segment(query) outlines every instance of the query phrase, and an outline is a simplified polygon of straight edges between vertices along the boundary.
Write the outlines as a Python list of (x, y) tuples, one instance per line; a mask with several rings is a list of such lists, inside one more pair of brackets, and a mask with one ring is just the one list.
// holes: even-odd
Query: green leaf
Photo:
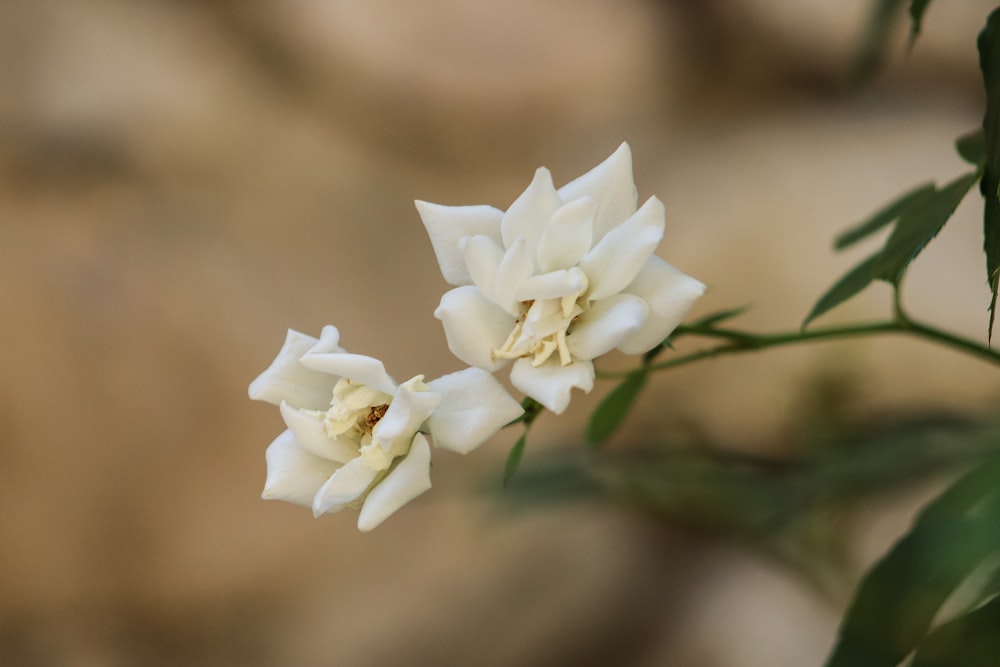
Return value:
[(986, 152), (985, 137), (982, 128), (980, 128), (956, 138), (955, 146), (958, 153), (965, 161), (974, 166), (979, 166), (985, 163), (986, 157)]
[(911, 30), (909, 42), (911, 47), (918, 36), (922, 27), (923, 16), (931, 0), (912, 0), (910, 6), (909, 12), (911, 19)]
[(718, 311), (705, 316), (688, 325), (691, 328), (709, 328), (715, 325), (734, 318), (746, 312), (749, 308), (749, 305), (740, 307)]
[(957, 665), (964, 667), (995, 667), (1000, 659), (1000, 597), (994, 597), (990, 601), (976, 609), (935, 629), (921, 646), (910, 667), (953, 667)]
[(503, 479), (503, 485), (506, 486), (514, 476), (519, 466), (525, 448), (527, 433), (525, 432), (515, 443), (511, 449), (507, 457), (504, 468)]
[(851, 77), (853, 81), (860, 83), (869, 79), (880, 67), (884, 57), (885, 47), (894, 21), (903, 5), (903, 0), (875, 0), (851, 68)]
[(1000, 7), (990, 14), (977, 42), (986, 95), (986, 110), (983, 122), (985, 149), (985, 162), (981, 184), (981, 191), (984, 197), (984, 250), (986, 255), (987, 281), (991, 291), (988, 332), (991, 337), (995, 317), (1000, 273), (1000, 50), (997, 37), (1000, 32)]
[(912, 652), (925, 637), (935, 616), (944, 602), (960, 583), (982, 562), (1000, 548), (1000, 466), (995, 458), (959, 480), (921, 513), (908, 533), (866, 574), (843, 620), (838, 639), (826, 667), (892, 667)]
[(917, 206), (928, 196), (935, 192), (935, 185), (930, 182), (921, 185), (907, 192), (860, 223), (840, 234), (835, 240), (834, 246), (836, 250), (842, 250), (876, 232), (897, 219), (911, 208)]
[(875, 268), (875, 276), (897, 286), (910, 263), (938, 233), (954, 212), (958, 205), (979, 177), (977, 173), (973, 172), (961, 176), (934, 193), (921, 200), (919, 206), (911, 206), (901, 216), (880, 254), (880, 258)]
[(802, 327), (803, 329), (813, 320), (865, 289), (875, 278), (874, 268), (880, 259), (880, 254), (875, 254), (855, 267), (845, 275), (826, 292), (819, 299), (803, 322)]
[(585, 436), (588, 443), (592, 446), (598, 446), (608, 439), (621, 424), (638, 396), (646, 381), (648, 373), (644, 368), (630, 374), (601, 401), (588, 421)]

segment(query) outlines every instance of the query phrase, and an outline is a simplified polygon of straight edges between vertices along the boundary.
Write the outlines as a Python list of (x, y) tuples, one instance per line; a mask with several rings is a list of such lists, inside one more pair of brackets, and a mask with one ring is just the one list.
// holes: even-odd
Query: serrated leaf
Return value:
[(641, 391), (646, 381), (648, 373), (644, 368), (630, 374), (601, 401), (588, 421), (585, 436), (588, 443), (592, 446), (599, 446), (611, 436), (621, 424)]
[(938, 234), (969, 190), (979, 177), (977, 173), (973, 172), (959, 177), (932, 194), (921, 200), (919, 206), (911, 206), (900, 217), (880, 254), (880, 258), (875, 268), (875, 276), (897, 286), (909, 265), (930, 241)]
[(803, 330), (812, 321), (865, 289), (875, 278), (874, 269), (881, 256), (877, 254), (870, 257), (852, 269), (839, 280), (825, 293), (819, 299), (803, 322), (802, 326)]
[(955, 142), (955, 146), (958, 153), (965, 161), (974, 166), (980, 166), (986, 161), (986, 154), (985, 137), (982, 128), (978, 129), (958, 137)]
[(910, 667), (953, 667), (957, 665), (964, 667), (995, 667), (1000, 659), (1000, 596), (995, 598), (974, 610), (935, 629), (921, 646), (912, 662)]
[(986, 95), (986, 109), (983, 122), (985, 149), (985, 161), (981, 186), (981, 191), (984, 197), (984, 250), (986, 255), (987, 281), (991, 291), (991, 302), (989, 308), (988, 336), (991, 336), (995, 317), (1000, 273), (1000, 124), (1000, 49), (997, 44), (1000, 31), (1000, 8), (990, 14), (977, 42)]
[(994, 459), (958, 481), (935, 501), (918, 517), (910, 531), (866, 574), (843, 620), (838, 640), (825, 667), (893, 667), (914, 650), (925, 637), (935, 616), (944, 602), (960, 583), (982, 562), (1000, 548), (1000, 467)]
[(504, 467), (503, 480), (503, 485), (506, 486), (514, 476), (520, 464), (526, 444), (526, 439), (527, 433), (524, 433), (515, 443), (508, 454)]
[(857, 225), (843, 232), (835, 239), (834, 246), (836, 250), (841, 250), (871, 235), (897, 219), (912, 207), (919, 205), (922, 200), (936, 191), (933, 183), (925, 183), (905, 193)]
[(922, 23), (924, 14), (931, 0), (912, 0), (910, 6), (909, 12), (911, 19), (911, 23), (910, 44), (911, 46), (918, 36), (922, 28)]

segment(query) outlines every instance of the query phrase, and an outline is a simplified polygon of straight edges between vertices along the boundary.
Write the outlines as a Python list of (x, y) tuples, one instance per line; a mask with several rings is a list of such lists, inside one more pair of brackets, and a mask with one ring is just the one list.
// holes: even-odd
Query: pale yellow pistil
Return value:
[(573, 294), (557, 299), (522, 301), (520, 315), (516, 318), (514, 327), (501, 347), (492, 351), (493, 359), (516, 359), (526, 357), (531, 358), (532, 367), (541, 366), (558, 352), (560, 366), (567, 366), (573, 362), (567, 343), (567, 332), (573, 322), (585, 309), (586, 300), (579, 294)]

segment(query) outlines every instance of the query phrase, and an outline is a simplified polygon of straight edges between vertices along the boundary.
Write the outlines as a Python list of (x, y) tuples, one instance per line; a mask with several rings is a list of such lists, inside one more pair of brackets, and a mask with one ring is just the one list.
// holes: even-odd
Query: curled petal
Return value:
[(441, 402), (428, 419), (427, 426), (436, 447), (464, 454), (478, 447), (506, 424), (523, 414), (523, 408), (490, 373), (478, 368), (468, 368), (442, 377), (428, 383), (432, 390), (441, 396)]
[(459, 244), (462, 238), (480, 235), (486, 236), (500, 244), (500, 226), (504, 213), (493, 207), (484, 205), (470, 206), (444, 206), (417, 200), (415, 205), (428, 233), (443, 276), (447, 282), (453, 285), (466, 285), (472, 282)]
[(312, 454), (341, 464), (346, 463), (357, 456), (357, 447), (350, 444), (344, 439), (331, 438), (327, 434), (322, 417), (317, 417), (299, 410), (291, 406), (286, 402), (282, 402), (280, 406), (281, 414), (288, 429), (294, 434), (297, 444), (303, 449)]
[(568, 202), (555, 212), (544, 228), (538, 244), (537, 257), (539, 268), (544, 272), (573, 267), (584, 257), (591, 248), (593, 231), (592, 227), (595, 210), (594, 201), (589, 197), (585, 196)]
[(494, 288), (494, 302), (510, 314), (516, 316), (520, 311), (519, 299), (517, 297), (522, 284), (530, 278), (534, 272), (534, 268), (527, 240), (523, 237), (518, 237), (508, 249), (500, 263), (497, 271)]
[(324, 354), (308, 354), (302, 357), (301, 364), (310, 369), (340, 376), (390, 395), (394, 393), (397, 384), (387, 373), (382, 362), (374, 358), (364, 355), (345, 353), (326, 353)]
[(466, 363), (490, 371), (499, 369), (505, 362), (493, 358), (493, 350), (501, 348), (514, 326), (514, 317), (507, 313), (498, 306), (485, 298), (480, 290), (473, 286), (462, 286), (443, 294), (440, 304), (433, 314), (443, 323), (449, 348), (453, 354)]
[(555, 190), (549, 170), (543, 167), (537, 169), (533, 180), (526, 190), (514, 201), (503, 215), (501, 226), (502, 245), (509, 249), (519, 237), (526, 238), (530, 258), (535, 256), (538, 243), (546, 224), (552, 216), (564, 203)]
[(593, 359), (608, 352), (617, 347), (630, 336), (639, 331), (646, 321), (649, 313), (649, 307), (644, 300), (637, 296), (629, 294), (619, 294), (595, 303), (579, 317), (567, 339), (568, 349), (574, 358), (586, 360)]
[(635, 213), (637, 204), (637, 191), (633, 181), (631, 152), (627, 143), (622, 143), (612, 155), (588, 172), (560, 188), (557, 193), (565, 201), (571, 201), (588, 195), (595, 202), (595, 212), (593, 226), (593, 239), (596, 243), (610, 230)]
[(431, 488), (430, 473), (430, 450), (426, 438), (418, 433), (412, 441), (409, 452), (394, 469), (371, 490), (362, 507), (358, 521), (358, 529), (365, 532), (374, 528), (405, 504)]
[(333, 386), (338, 378), (305, 367), (299, 363), (300, 358), (319, 342), (315, 338), (289, 329), (283, 346), (269, 367), (250, 384), (248, 392), (251, 399), (265, 401), (278, 406), (284, 400), (295, 406), (312, 409), (321, 409), (329, 405)]
[(570, 400), (571, 389), (575, 387), (588, 393), (593, 389), (594, 375), (594, 368), (591, 361), (577, 361), (563, 367), (553, 360), (536, 367), (532, 366), (531, 360), (527, 358), (520, 358), (513, 365), (510, 377), (512, 384), (519, 390), (540, 403), (554, 413), (559, 414), (565, 410)]
[(652, 196), (634, 215), (607, 233), (579, 264), (588, 277), (591, 287), (590, 298), (596, 300), (603, 299), (620, 292), (633, 281), (662, 238), (665, 222), (663, 204)]
[(415, 434), (432, 413), (441, 401), (441, 397), (422, 382), (424, 376), (417, 376), (399, 386), (387, 411), (372, 432), (373, 441), (379, 442), (385, 452), (393, 455), (397, 455), (404, 452)]
[(267, 476), (262, 494), (263, 499), (281, 500), (307, 507), (312, 506), (314, 496), (340, 466), (338, 463), (312, 454), (299, 446), (291, 430), (286, 430), (273, 441), (266, 451)]
[(320, 338), (307, 352), (307, 354), (332, 353), (343, 353), (346, 351), (339, 346), (339, 330), (335, 327), (331, 325), (327, 325), (322, 328)]
[(694, 303), (705, 291), (705, 285), (699, 281), (686, 275), (662, 259), (654, 255), (649, 258), (634, 281), (626, 288), (626, 292), (641, 297), (649, 306), (649, 317), (641, 328), (627, 337), (619, 346), (620, 351), (630, 354), (638, 354), (647, 351), (664, 340), (686, 316)]
[(476, 236), (464, 239), (462, 245), (466, 264), (473, 284), (478, 287), (487, 299), (495, 300), (495, 287), (497, 274), (505, 252), (495, 241), (485, 236)]
[(378, 473), (367, 466), (361, 458), (356, 458), (336, 470), (315, 495), (311, 502), (314, 516), (318, 517), (325, 513), (333, 513), (342, 509), (350, 503), (360, 498), (375, 479)]

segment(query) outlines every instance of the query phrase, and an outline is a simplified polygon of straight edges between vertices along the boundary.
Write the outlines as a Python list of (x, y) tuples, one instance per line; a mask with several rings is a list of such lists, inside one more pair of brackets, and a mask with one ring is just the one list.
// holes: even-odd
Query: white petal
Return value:
[(510, 377), (512, 384), (523, 393), (539, 402), (553, 413), (560, 414), (566, 409), (570, 400), (571, 389), (575, 387), (588, 393), (593, 389), (594, 369), (591, 361), (578, 361), (566, 366), (561, 366), (553, 359), (537, 367), (532, 367), (530, 358), (517, 359), (512, 369)]
[(617, 347), (625, 340), (639, 330), (646, 321), (649, 313), (649, 307), (643, 299), (631, 294), (620, 294), (596, 302), (574, 322), (571, 332), (567, 337), (567, 346), (572, 356), (577, 359), (590, 360), (607, 353)]
[(662, 238), (665, 222), (663, 204), (653, 196), (630, 218), (607, 233), (580, 263), (580, 267), (586, 273), (591, 285), (590, 299), (598, 300), (616, 294), (621, 291), (633, 281)]
[(500, 244), (500, 224), (504, 213), (493, 207), (484, 205), (470, 206), (445, 206), (416, 200), (416, 207), (428, 233), (443, 276), (447, 282), (453, 285), (466, 285), (472, 282), (459, 245), (462, 238), (480, 235), (487, 236)]
[(404, 452), (415, 434), (439, 404), (442, 398), (435, 392), (426, 390), (420, 391), (419, 387), (423, 384), (423, 376), (416, 376), (398, 387), (387, 411), (372, 432), (373, 441), (377, 441), (387, 453), (395, 455)]
[(593, 239), (596, 243), (610, 230), (632, 215), (636, 211), (637, 201), (637, 192), (633, 181), (631, 152), (627, 143), (623, 143), (611, 156), (590, 171), (559, 189), (558, 194), (565, 201), (570, 201), (587, 195), (594, 200), (596, 209), (593, 230)]
[(492, 351), (501, 347), (514, 327), (514, 318), (483, 296), (479, 289), (473, 286), (461, 286), (444, 294), (433, 315), (443, 323), (449, 348), (454, 355), (466, 363), (492, 372), (503, 366), (505, 362), (494, 360)]
[(523, 237), (518, 237), (508, 249), (499, 265), (494, 286), (494, 302), (510, 314), (516, 316), (521, 311), (517, 296), (523, 282), (530, 278), (534, 272), (534, 266), (527, 240)]
[(466, 264), (473, 284), (490, 300), (495, 300), (495, 294), (494, 289), (497, 273), (504, 256), (504, 251), (497, 242), (485, 236), (476, 236), (463, 239), (462, 245)]
[(347, 351), (339, 346), (339, 330), (330, 324), (323, 327), (319, 340), (307, 352), (307, 354), (330, 353), (343, 353)]
[(338, 469), (318, 491), (312, 501), (313, 515), (317, 517), (325, 513), (332, 513), (338, 511), (364, 494), (378, 473), (367, 466), (360, 458), (356, 458)]
[(491, 437), (506, 424), (523, 414), (523, 408), (490, 373), (477, 368), (468, 368), (431, 381), (428, 385), (441, 396), (441, 402), (428, 419), (427, 426), (432, 437), (434, 446), (464, 454), (474, 449)]
[(506, 248), (510, 248), (518, 237), (526, 238), (530, 258), (535, 258), (539, 240), (550, 218), (564, 203), (555, 190), (549, 170), (543, 167), (538, 169), (531, 184), (510, 206), (503, 216), (501, 224), (501, 233), (503, 244)]
[(314, 496), (340, 466), (340, 464), (314, 455), (301, 448), (290, 430), (286, 430), (273, 441), (266, 452), (267, 475), (261, 498), (280, 500), (308, 507), (312, 506)]
[(319, 457), (343, 464), (358, 456), (357, 445), (344, 438), (338, 439), (330, 438), (327, 434), (322, 418), (300, 411), (283, 401), (280, 406), (281, 414), (288, 429), (294, 434), (296, 441), (301, 448)]
[(321, 409), (329, 405), (332, 389), (338, 378), (306, 368), (299, 363), (300, 358), (319, 341), (315, 338), (289, 329), (283, 346), (269, 367), (250, 384), (248, 392), (251, 399), (265, 401), (278, 406), (284, 400), (297, 407)]
[(593, 199), (585, 196), (567, 203), (554, 214), (545, 227), (538, 244), (537, 257), (539, 268), (544, 272), (573, 267), (591, 250), (593, 232), (592, 228), (595, 209)]
[(559, 270), (539, 275), (529, 277), (520, 283), (514, 293), (514, 298), (518, 302), (545, 299), (558, 299), (564, 296), (579, 294), (587, 288), (588, 283), (587, 278), (579, 268), (573, 267), (568, 270)]
[(394, 393), (397, 384), (387, 373), (382, 362), (374, 358), (364, 355), (345, 353), (327, 353), (325, 354), (308, 354), (302, 357), (301, 364), (310, 369), (340, 376), (390, 395)]
[(626, 353), (635, 354), (647, 351), (664, 340), (686, 316), (694, 303), (705, 291), (705, 285), (697, 280), (686, 275), (654, 254), (646, 263), (632, 284), (627, 287), (625, 292), (637, 295), (645, 300), (650, 308), (650, 314), (644, 326), (626, 339), (618, 348)]
[(358, 521), (358, 529), (366, 532), (374, 528), (405, 504), (431, 488), (430, 473), (430, 450), (426, 438), (418, 433), (414, 438), (408, 455), (382, 480), (371, 490), (362, 507)]

